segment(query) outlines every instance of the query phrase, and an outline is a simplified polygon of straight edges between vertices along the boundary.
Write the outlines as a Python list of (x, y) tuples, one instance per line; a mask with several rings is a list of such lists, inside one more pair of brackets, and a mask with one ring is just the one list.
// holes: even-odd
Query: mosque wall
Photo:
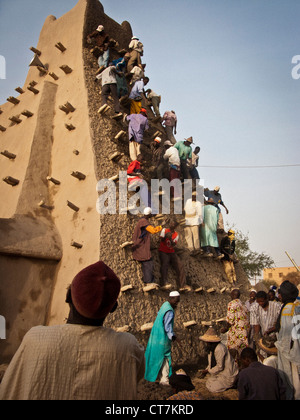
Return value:
[[(133, 33), (129, 22), (119, 24), (105, 14), (103, 7), (98, 0), (79, 0), (74, 8), (59, 19), (49, 16), (43, 26), (37, 47), (39, 61), (47, 67), (47, 72), (35, 66), (30, 67), (25, 83), (13, 104), (9, 101), (0, 107), (0, 151), (15, 155), (14, 159), (0, 154), (0, 195), (6, 199), (0, 210), (0, 314), (7, 320), (7, 340), (0, 340), (0, 363), (4, 363), (12, 356), (28, 329), (39, 324), (51, 325), (64, 323), (69, 309), (65, 301), (66, 289), (76, 274), (85, 267), (101, 259), (115, 271), (122, 283), (118, 310), (107, 318), (106, 326), (133, 333), (146, 346), (150, 331), (149, 326), (155, 319), (158, 310), (168, 296), (168, 291), (159, 290), (145, 291), (140, 264), (133, 260), (130, 249), (121, 245), (132, 239), (132, 234), (139, 217), (129, 214), (100, 215), (95, 208), (98, 196), (96, 187), (99, 180), (111, 178), (126, 170), (130, 162), (128, 139), (114, 140), (119, 131), (128, 131), (122, 120), (116, 122), (109, 114), (102, 116), (97, 112), (101, 105), (100, 88), (94, 81), (98, 65), (86, 41), (87, 36), (100, 24), (119, 45), (119, 49), (127, 49)], [(176, 215), (180, 223), (180, 256), (184, 262), (187, 278), (194, 291), (183, 293), (176, 317), (175, 329), (184, 340), (181, 347), (174, 347), (174, 362), (183, 364), (197, 362), (204, 352), (199, 337), (210, 322), (224, 318), (230, 297), (230, 287), (221, 262), (200, 257), (191, 257), (185, 249), (183, 215)], [(150, 145), (157, 130), (166, 141), (162, 125), (150, 123), (150, 128), (145, 137), (142, 152), (149, 163), (145, 174), (146, 180), (151, 181)], [(157, 236), (152, 241), (155, 276), (158, 281), (160, 267)], [(236, 264), (237, 275), (242, 293), (248, 292), (248, 280), (239, 264)], [(169, 281), (176, 290), (175, 273), (170, 270)], [(110, 158), (116, 151), (124, 155), (116, 162)], [(168, 215), (155, 220), (156, 224), (168, 223)], [(116, 200), (119, 205), (118, 181), (116, 182)], [(82, 180), (74, 177), (74, 172), (84, 175)], [(113, 49), (111, 58), (117, 58), (117, 51)], [(121, 110), (128, 113), (126, 105)], [(153, 115), (148, 106), (148, 115)], [(8, 177), (9, 183), (2, 181)]]

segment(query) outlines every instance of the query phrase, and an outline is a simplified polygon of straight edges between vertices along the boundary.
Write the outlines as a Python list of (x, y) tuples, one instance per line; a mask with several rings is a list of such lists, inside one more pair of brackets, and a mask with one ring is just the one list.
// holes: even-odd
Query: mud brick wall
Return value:
[[(150, 331), (141, 332), (141, 326), (153, 322), (160, 307), (167, 298), (169, 292), (159, 290), (148, 292), (143, 292), (142, 274), (140, 264), (132, 259), (131, 251), (127, 248), (121, 249), (120, 245), (127, 241), (131, 241), (133, 230), (140, 216), (128, 215), (100, 215), (100, 258), (108, 264), (119, 276), (122, 282), (122, 286), (130, 285), (134, 288), (120, 295), (118, 311), (108, 317), (106, 324), (116, 328), (126, 327), (133, 334), (146, 346)], [(222, 318), (226, 315), (227, 305), (230, 299), (229, 293), (230, 287), (225, 275), (222, 262), (200, 257), (191, 257), (188, 252), (184, 251), (179, 256), (184, 262), (188, 282), (195, 291), (203, 286), (203, 293), (187, 292), (182, 294), (181, 301), (176, 314), (175, 329), (184, 340), (181, 347), (174, 346), (174, 360), (178, 363), (196, 363), (203, 354), (203, 347), (198, 337), (205, 331), (208, 322)], [(130, 163), (128, 139), (124, 140), (114, 141), (116, 134), (121, 130), (127, 131), (127, 125), (121, 121), (117, 122), (112, 119), (113, 107), (110, 113), (102, 116), (97, 112), (101, 105), (100, 88), (94, 81), (98, 66), (97, 61), (89, 51), (90, 46), (86, 44), (84, 39), (83, 51), (90, 120), (91, 134), (95, 157), (96, 172), (97, 180), (108, 179), (117, 174), (120, 170), (125, 171)], [(132, 35), (130, 25), (126, 22), (119, 26), (111, 19), (106, 16), (101, 6), (95, 2), (91, 2), (87, 12), (85, 35), (90, 34), (99, 23), (105, 27), (106, 32), (120, 44), (120, 48), (127, 49)], [(163, 132), (162, 141), (166, 140), (163, 127), (159, 124), (150, 124), (150, 129), (145, 135), (142, 153), (147, 160), (146, 179), (151, 180), (151, 156), (149, 147), (155, 132), (159, 131)], [(152, 237), (152, 253), (155, 265), (154, 271), (157, 282), (160, 277), (160, 263), (157, 249), (159, 241), (157, 237)], [(237, 266), (238, 283), (242, 286), (241, 291), (248, 288), (248, 281), (239, 264)], [(110, 162), (109, 157), (115, 152), (125, 153), (123, 157), (118, 163)], [(184, 227), (180, 226), (179, 231), (181, 239), (178, 247), (182, 249), (185, 245), (184, 236)], [(176, 289), (175, 273), (170, 268), (169, 275), (169, 283)], [(183, 323), (192, 320), (196, 321), (196, 325), (190, 328), (184, 328)], [(168, 214), (159, 223), (152, 220), (156, 225), (167, 222)], [(153, 115), (151, 109), (145, 105), (149, 115)], [(117, 182), (117, 209), (119, 204), (118, 188)], [(128, 113), (129, 109), (123, 106), (122, 111)], [(112, 51), (112, 58), (117, 58), (116, 52)], [(182, 220), (183, 216), (177, 215), (177, 220)], [(151, 67), (151, 63), (147, 63), (146, 69)], [(215, 292), (207, 293), (213, 287)]]
[[(150, 330), (142, 331), (141, 327), (154, 321), (161, 305), (167, 298), (169, 292), (160, 290), (145, 292), (140, 264), (134, 261), (129, 248), (120, 248), (123, 243), (130, 241), (139, 216), (128, 214), (100, 215), (95, 208), (98, 196), (96, 189), (98, 181), (111, 178), (126, 170), (130, 163), (128, 137), (115, 140), (115, 136), (122, 130), (127, 133), (127, 124), (111, 119), (113, 110), (102, 116), (98, 112), (101, 105), (100, 85), (94, 82), (98, 66), (97, 61), (90, 51), (86, 36), (102, 24), (109, 35), (119, 43), (118, 49), (111, 50), (111, 59), (117, 58), (119, 49), (128, 49), (133, 30), (128, 22), (118, 23), (107, 16), (99, 0), (79, 0), (75, 7), (59, 19), (49, 16), (44, 23), (36, 49), (40, 52), (39, 58), (48, 71), (41, 71), (35, 66), (30, 67), (24, 86), (11, 95), (16, 98), (0, 106), (0, 151), (10, 153), (0, 154), (0, 195), (6, 202), (0, 209), (0, 309), (7, 322), (7, 340), (0, 341), (0, 363), (6, 363), (13, 355), (24, 335), (32, 327), (39, 324), (52, 325), (64, 323), (69, 311), (65, 300), (67, 287), (80, 270), (100, 259), (112, 268), (121, 279), (122, 287), (132, 285), (131, 289), (121, 293), (118, 310), (107, 318), (106, 325), (116, 329), (131, 331), (146, 347)], [(197, 256), (192, 258), (185, 248), (184, 225), (180, 223), (180, 257), (184, 263), (188, 283), (193, 290), (182, 294), (181, 302), (176, 312), (175, 330), (183, 340), (181, 347), (174, 346), (174, 362), (184, 364), (197, 362), (203, 355), (203, 347), (198, 338), (206, 330), (208, 323), (224, 318), (230, 297), (230, 285), (226, 278), (222, 262)], [(156, 132), (160, 130), (162, 139), (166, 141), (163, 126), (150, 122), (150, 129), (145, 135), (142, 152), (147, 161), (145, 176), (148, 186), (152, 177), (150, 145)], [(156, 281), (160, 279), (160, 265), (158, 251), (159, 238), (155, 235), (152, 239), (152, 251)], [(248, 295), (249, 281), (238, 263), (236, 269), (243, 299)], [(175, 273), (169, 269), (169, 283), (176, 289)], [(161, 220), (153, 220), (153, 224), (167, 224), (169, 216), (165, 215)], [(117, 162), (110, 159), (115, 152), (123, 153), (123, 157)], [(19, 181), (12, 185), (2, 180), (9, 177)], [(194, 326), (185, 329), (184, 323), (194, 320)], [(72, 176), (75, 171), (83, 174), (83, 180)], [(149, 117), (153, 116), (151, 109), (145, 104)], [(182, 221), (185, 215), (176, 215), (177, 221)], [(117, 209), (119, 205), (118, 181), (117, 184)], [(121, 111), (128, 113), (129, 109), (123, 106)], [(151, 69), (151, 63), (147, 63), (146, 69)], [(64, 48), (56, 48), (62, 44)]]

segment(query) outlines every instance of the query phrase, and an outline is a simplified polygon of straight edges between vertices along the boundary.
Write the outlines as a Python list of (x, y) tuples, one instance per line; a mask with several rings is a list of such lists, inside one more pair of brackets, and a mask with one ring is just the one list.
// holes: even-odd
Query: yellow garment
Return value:
[(144, 350), (133, 335), (126, 333), (118, 333), (108, 328), (66, 324), (65, 325), (46, 327), (41, 326), (32, 328), (25, 336), (19, 348), (9, 366), (0, 385), (0, 400), (133, 400), (137, 398), (137, 383), (143, 378), (145, 369)]
[(140, 114), (140, 112), (142, 108), (142, 102), (140, 101), (131, 100), (130, 110), (130, 114)]
[(235, 240), (235, 231), (231, 230), (228, 231), (228, 236), (231, 241)]
[(150, 225), (146, 227), (146, 229), (150, 234), (154, 234), (158, 233), (162, 231), (162, 226), (155, 227)]
[(235, 269), (233, 261), (229, 261), (223, 260), (224, 269), (229, 283), (233, 284), (237, 281)]

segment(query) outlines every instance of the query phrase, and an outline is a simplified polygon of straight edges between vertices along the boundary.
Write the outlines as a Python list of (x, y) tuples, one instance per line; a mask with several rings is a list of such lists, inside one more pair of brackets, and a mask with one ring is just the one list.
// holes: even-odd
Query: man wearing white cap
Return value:
[(146, 95), (147, 99), (152, 107), (155, 114), (155, 119), (154, 117), (153, 122), (157, 122), (161, 121), (161, 116), (159, 107), (161, 102), (161, 95), (159, 95), (152, 90), (151, 89), (147, 89), (146, 91)]
[(138, 37), (134, 36), (133, 36), (129, 45), (130, 57), (130, 58), (127, 65), (127, 71), (130, 73), (132, 69), (136, 66), (141, 67), (139, 68), (143, 69), (142, 66), (141, 57), (143, 54), (143, 44), (140, 42)]
[(109, 61), (109, 35), (105, 32), (104, 27), (103, 25), (99, 25), (95, 31), (90, 34), (87, 38), (89, 43), (93, 37), (95, 39), (96, 47), (91, 51), (96, 55), (97, 52), (97, 54), (99, 69), (97, 73), (98, 74), (106, 68), (108, 67)]
[(209, 190), (208, 188), (204, 190), (204, 195), (209, 199), (213, 199), (215, 205), (221, 212), (221, 210), (219, 207), (219, 205), (223, 206), (225, 209), (227, 215), (229, 212), (222, 199), (222, 197), (219, 191), (220, 191), (220, 186), (217, 186), (213, 189), (215, 190)]
[(224, 231), (224, 226), (223, 217), (219, 205), (223, 206), (225, 209), (227, 215), (229, 212), (222, 199), (222, 197), (219, 191), (220, 191), (220, 186), (216, 186), (213, 190), (209, 190), (207, 187), (204, 191), (204, 194), (207, 199), (207, 200), (212, 199), (213, 201), (213, 205), (218, 209), (219, 213), (218, 225), (218, 229), (223, 229)]
[(144, 209), (144, 214), (137, 224), (134, 231), (133, 236), (133, 244), (132, 249), (133, 253), (132, 255), (134, 260), (141, 262), (142, 266), (143, 275), (143, 279), (144, 283), (154, 283), (153, 268), (153, 262), (151, 252), (151, 237), (150, 235), (162, 232), (162, 226), (155, 227), (150, 224), (149, 220), (152, 215), (152, 210), (149, 206)]
[(173, 329), (174, 327), (174, 321), (175, 311), (180, 301), (180, 296), (179, 292), (175, 291), (169, 294), (169, 299), (161, 306), (151, 331), (145, 355), (146, 365), (145, 379), (150, 382), (155, 382), (158, 377), (161, 385), (169, 385), (169, 378), (172, 374), (171, 349), (172, 342), (176, 341), (181, 342), (176, 336)]

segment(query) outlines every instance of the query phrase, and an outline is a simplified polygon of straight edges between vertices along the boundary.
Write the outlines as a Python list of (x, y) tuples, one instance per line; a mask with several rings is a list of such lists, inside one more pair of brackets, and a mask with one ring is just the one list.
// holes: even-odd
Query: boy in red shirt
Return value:
[(128, 186), (128, 190), (133, 192), (138, 191), (139, 196), (141, 201), (140, 206), (148, 207), (152, 207), (152, 214), (154, 215), (158, 214), (158, 210), (155, 206), (155, 203), (152, 203), (151, 198), (151, 194), (149, 190), (146, 182), (144, 182), (144, 178), (142, 172), (144, 162), (142, 154), (139, 154), (136, 160), (132, 161), (128, 167), (127, 172)]
[(139, 187), (139, 193), (142, 204), (146, 207), (151, 206), (151, 196), (147, 186), (143, 182), (143, 177), (141, 171), (143, 162), (143, 158), (141, 154), (137, 155), (137, 160), (132, 161), (129, 166), (127, 170), (127, 177), (129, 185), (128, 190), (131, 191), (136, 191), (137, 187)]
[(174, 248), (176, 247), (179, 237), (178, 233), (175, 230), (178, 225), (178, 221), (172, 220), (169, 228), (165, 228), (161, 231), (160, 238), (161, 239), (160, 243), (159, 252), (161, 264), (161, 286), (164, 286), (167, 280), (168, 276), (168, 269), (170, 264), (174, 269), (176, 273), (176, 277), (177, 287), (181, 289), (187, 288), (186, 283), (186, 278), (182, 262), (181, 261), (176, 254)]

